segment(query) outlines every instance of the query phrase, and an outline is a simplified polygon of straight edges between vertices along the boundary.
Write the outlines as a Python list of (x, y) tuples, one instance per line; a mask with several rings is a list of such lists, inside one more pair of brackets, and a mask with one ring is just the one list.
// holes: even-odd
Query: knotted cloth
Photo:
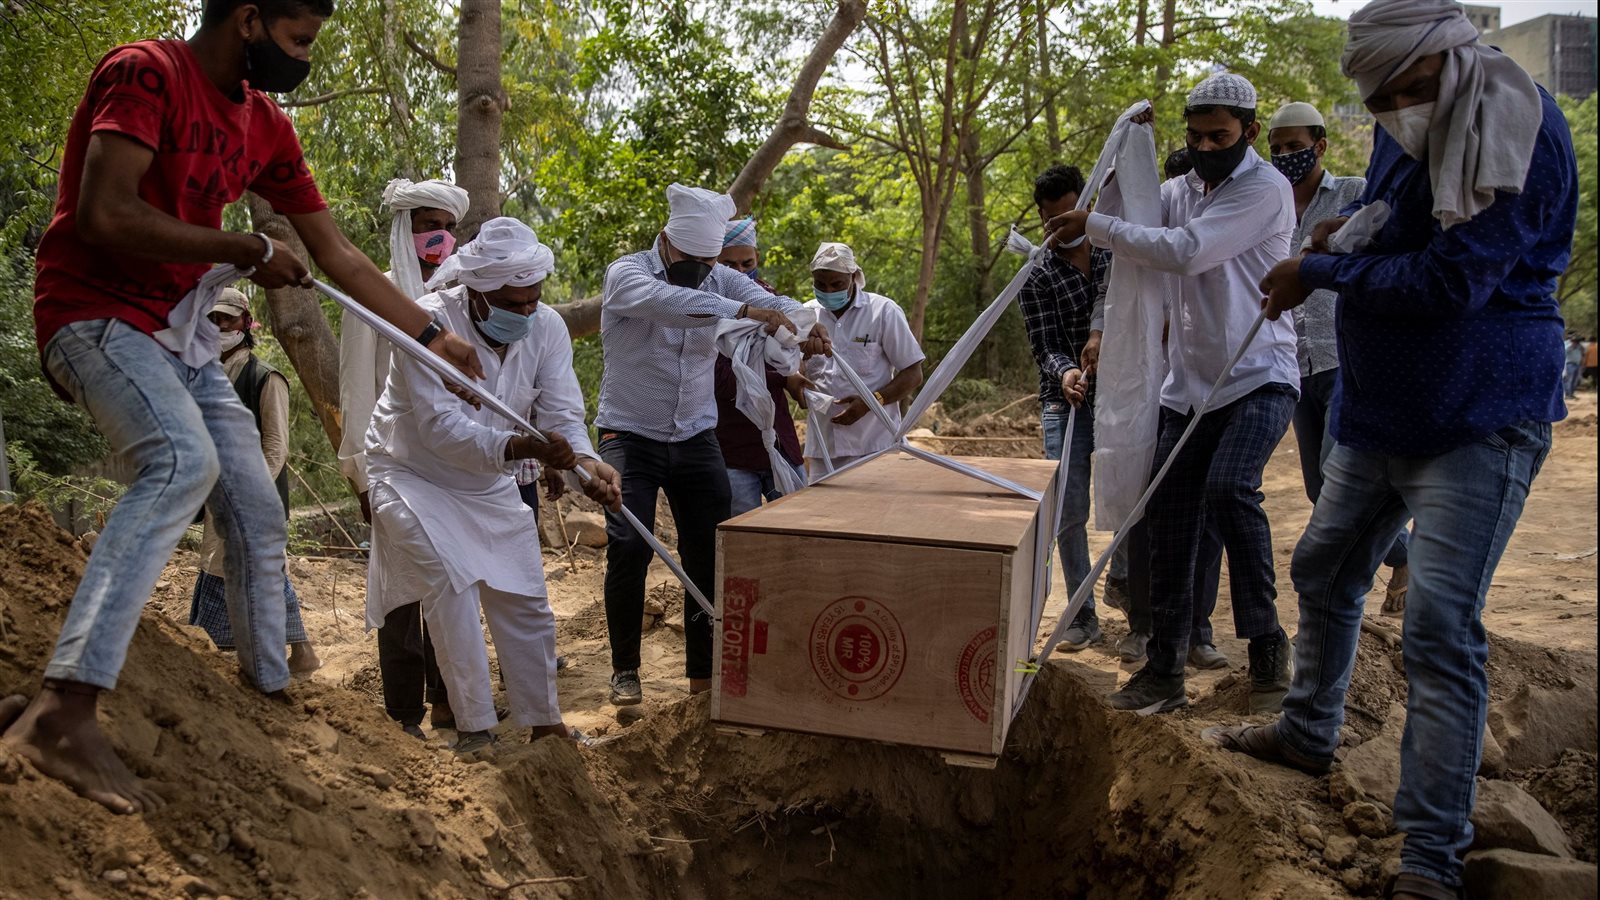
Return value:
[(478, 291), (493, 291), (505, 286), (524, 287), (539, 283), (554, 271), (555, 264), (553, 251), (538, 240), (533, 230), (521, 221), (508, 217), (500, 217), (484, 222), (476, 238), (461, 247), (441, 265), (426, 287), (433, 291), (453, 281)]

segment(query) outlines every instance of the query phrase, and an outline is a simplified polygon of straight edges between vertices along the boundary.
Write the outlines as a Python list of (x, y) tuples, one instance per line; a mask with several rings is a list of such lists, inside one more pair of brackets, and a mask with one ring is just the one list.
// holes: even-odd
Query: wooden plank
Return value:
[[(823, 484), (814, 485), (772, 504), (720, 525), (722, 530), (807, 535), (997, 551), (1015, 550), (1039, 509), (1036, 502), (898, 451), (877, 458)], [(970, 457), (956, 459), (1037, 490), (1045, 490), (1058, 464), (1052, 461)]]
[(713, 718), (721, 725), (777, 729), (891, 742), (980, 755), (997, 755), (995, 679), (984, 692), (977, 666), (984, 646), (996, 647), (999, 609), (1010, 598), (1003, 553), (734, 530), (721, 532), (719, 607), (723, 617), (718, 633)]

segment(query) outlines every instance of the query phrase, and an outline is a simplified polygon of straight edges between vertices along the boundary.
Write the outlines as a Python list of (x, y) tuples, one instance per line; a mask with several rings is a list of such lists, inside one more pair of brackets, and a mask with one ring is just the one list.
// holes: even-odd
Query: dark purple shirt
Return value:
[[(718, 411), (716, 434), (727, 468), (766, 473), (771, 471), (771, 462), (763, 443), (760, 429), (736, 408), (737, 382), (727, 357), (719, 355), (716, 361), (714, 375), (714, 393)], [(774, 425), (780, 451), (786, 460), (799, 467), (803, 460), (800, 442), (789, 410), (785, 376), (769, 366), (766, 370), (767, 385), (775, 405)], [(775, 293), (771, 287), (758, 279), (756, 283), (771, 293)]]

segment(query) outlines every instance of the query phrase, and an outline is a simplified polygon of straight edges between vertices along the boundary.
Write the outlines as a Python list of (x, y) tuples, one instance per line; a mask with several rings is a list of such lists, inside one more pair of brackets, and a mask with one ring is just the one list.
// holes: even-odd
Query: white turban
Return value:
[(1509, 57), (1479, 41), (1479, 35), (1459, 4), (1442, 0), (1374, 0), (1350, 18), (1348, 39), (1341, 62), (1343, 73), (1355, 80), (1363, 99), (1369, 98), (1393, 77), (1423, 57), (1444, 52), (1439, 89), (1428, 135), (1428, 164), (1434, 204), (1433, 213), (1445, 229), (1465, 221), (1492, 204), (1496, 189), (1519, 194), (1528, 176), (1534, 144), (1543, 120), (1543, 101), (1530, 76)]
[(1187, 96), (1186, 106), (1190, 108), (1202, 106), (1220, 106), (1253, 109), (1257, 106), (1257, 94), (1252, 84), (1244, 77), (1231, 73), (1219, 73), (1209, 77), (1197, 85)]
[(700, 188), (688, 187), (675, 183), (667, 188), (666, 195), (669, 203), (670, 215), (664, 231), (672, 246), (686, 255), (705, 258), (717, 258), (723, 247), (724, 226), (737, 210), (732, 197)]
[(534, 231), (521, 221), (508, 217), (498, 217), (484, 223), (475, 239), (462, 246), (441, 265), (426, 287), (435, 291), (453, 280), (480, 292), (496, 290), (505, 286), (524, 287), (539, 283), (554, 271), (554, 252), (538, 240)]
[(866, 282), (864, 272), (856, 261), (853, 251), (847, 244), (836, 242), (822, 242), (819, 247), (810, 265), (811, 271), (826, 271), (843, 273), (852, 275), (855, 286), (859, 289), (864, 289)]
[(412, 237), (412, 210), (420, 208), (436, 208), (449, 211), (458, 219), (467, 213), (470, 202), (468, 191), (443, 181), (431, 179), (417, 184), (403, 178), (396, 178), (387, 185), (383, 194), (383, 204), (394, 212), (391, 226), (390, 243), (391, 257), (390, 264), (396, 283), (405, 294), (413, 299), (419, 298), (424, 292), (420, 266)]
[(744, 246), (757, 247), (756, 225), (753, 217), (748, 216), (743, 218), (726, 223), (722, 244), (724, 248), (731, 246)]

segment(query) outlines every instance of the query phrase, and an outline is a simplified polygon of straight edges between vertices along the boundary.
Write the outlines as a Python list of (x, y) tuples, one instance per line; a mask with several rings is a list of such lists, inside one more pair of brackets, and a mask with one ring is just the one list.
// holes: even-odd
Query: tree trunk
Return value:
[[(337, 342), (322, 310), (318, 293), (313, 290), (297, 288), (266, 290), (270, 329), (287, 354), (334, 449), (341, 444), (342, 422), (339, 401), (339, 354)], [(253, 193), (247, 193), (247, 203), (255, 229), (283, 242), (302, 259), (308, 259), (307, 251), (287, 219), (275, 213), (267, 202)]]
[(565, 304), (553, 305), (552, 308), (562, 317), (568, 328), (571, 337), (575, 339), (597, 333), (600, 326), (601, 296), (592, 296)]
[(1134, 42), (1136, 47), (1143, 47), (1147, 41), (1148, 21), (1148, 12), (1149, 0), (1140, 0), (1136, 12)]
[(1036, 6), (1036, 27), (1038, 31), (1039, 89), (1041, 95), (1045, 97), (1044, 110), (1046, 122), (1046, 134), (1052, 162), (1059, 162), (1062, 149), (1059, 120), (1052, 96), (1053, 82), (1048, 37), (1048, 24), (1046, 15), (1045, 4), (1041, 2)]
[(947, 208), (933, 208), (937, 201), (934, 197), (925, 197), (923, 204), (923, 222), (918, 276), (909, 324), (915, 338), (921, 344), (925, 328), (926, 314), (936, 269), (939, 245), (942, 239), (943, 226)]
[(396, 0), (385, 0), (381, 58), (379, 62), (384, 75), (386, 97), (391, 128), (397, 138), (398, 162), (401, 176), (415, 181), (419, 179), (411, 132), (412, 113), (410, 109), (405, 79), (399, 63), (400, 56), (398, 32), (400, 21)]
[(484, 221), (500, 215), (500, 143), (502, 120), (507, 101), (501, 82), (501, 0), (462, 0), (457, 65), (458, 107), (458, 131), (455, 167), (456, 183), (471, 195), (471, 208), (459, 224), (457, 233), (463, 241), (471, 239)]
[[(989, 238), (983, 165), (980, 156), (980, 141), (977, 129), (973, 128), (965, 137), (963, 144), (963, 156), (966, 178), (966, 197), (970, 243), (976, 267), (977, 278), (973, 286), (974, 318), (981, 314), (993, 297), (993, 265)], [(997, 379), (1000, 373), (1000, 361), (995, 339), (993, 333), (983, 341), (980, 360), (984, 376), (992, 380)]]

